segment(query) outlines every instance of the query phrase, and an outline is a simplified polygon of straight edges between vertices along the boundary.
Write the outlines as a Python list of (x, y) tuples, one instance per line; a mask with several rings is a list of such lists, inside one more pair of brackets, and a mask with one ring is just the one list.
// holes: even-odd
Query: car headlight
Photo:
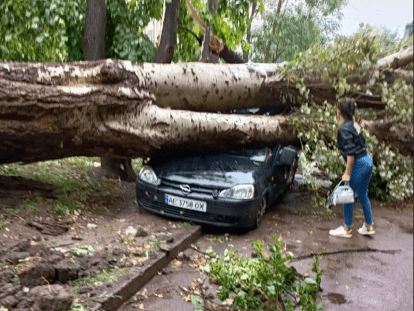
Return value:
[(158, 178), (153, 170), (150, 166), (143, 166), (140, 171), (139, 173), (139, 177), (142, 181), (155, 185), (160, 185), (161, 181)]
[(227, 198), (242, 199), (250, 199), (254, 197), (254, 186), (252, 185), (238, 185), (231, 188), (227, 189), (226, 189), (220, 192), (219, 197)]

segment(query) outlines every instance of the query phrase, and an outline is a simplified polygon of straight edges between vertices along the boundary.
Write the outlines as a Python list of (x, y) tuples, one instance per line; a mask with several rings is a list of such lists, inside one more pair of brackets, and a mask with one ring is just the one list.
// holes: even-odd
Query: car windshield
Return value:
[(268, 150), (268, 148), (236, 148), (238, 149), (233, 149), (226, 152), (226, 154), (232, 155), (249, 158), (250, 160), (260, 162), (265, 162), (267, 156)]

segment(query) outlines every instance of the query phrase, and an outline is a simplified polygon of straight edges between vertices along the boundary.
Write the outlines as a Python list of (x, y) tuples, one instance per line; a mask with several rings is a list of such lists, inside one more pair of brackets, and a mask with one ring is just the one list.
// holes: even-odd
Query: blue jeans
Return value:
[[(373, 164), (372, 160), (368, 154), (356, 160), (353, 166), (351, 174), (350, 185), (353, 190), (357, 195), (360, 202), (361, 203), (365, 218), (365, 223), (369, 225), (373, 225), (371, 206), (368, 196), (368, 187), (372, 176)], [(348, 227), (352, 227), (353, 215), (353, 204), (344, 204), (344, 211), (345, 225)]]

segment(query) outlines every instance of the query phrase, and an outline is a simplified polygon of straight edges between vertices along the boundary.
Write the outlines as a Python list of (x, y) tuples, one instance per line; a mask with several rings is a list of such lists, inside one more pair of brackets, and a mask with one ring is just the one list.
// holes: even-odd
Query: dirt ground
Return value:
[[(366, 253), (352, 253), (322, 256), (319, 267), (325, 271), (322, 281), (323, 292), (318, 294), (318, 300), (323, 302), (326, 310), (381, 310), (388, 311), (413, 309), (413, 208), (400, 209), (373, 200), (373, 215), (376, 227), (376, 234), (372, 237), (359, 236), (356, 231), (351, 239), (334, 238), (328, 235), (329, 229), (335, 228), (343, 222), (340, 207), (333, 207), (334, 214), (328, 217), (322, 208), (318, 209), (311, 207), (309, 193), (291, 190), (282, 202), (270, 207), (260, 228), (249, 232), (226, 232), (221, 229), (205, 227), (205, 235), (198, 241), (203, 251), (211, 244), (216, 252), (222, 253), (229, 244), (233, 244), (243, 255), (252, 256), (252, 250), (250, 244), (253, 239), (271, 243), (272, 233), (282, 236), (288, 250), (292, 251), (296, 257), (320, 251), (324, 248), (326, 252), (363, 248), (369, 248), (381, 250), (391, 250), (391, 253), (372, 252)], [(7, 227), (0, 231), (0, 257), (6, 255), (25, 240), (38, 241), (56, 249), (71, 249), (89, 245), (101, 253), (99, 259), (102, 263), (101, 267), (108, 268), (112, 259), (105, 257), (103, 253), (125, 253), (133, 247), (141, 246), (152, 240), (168, 239), (174, 229), (188, 224), (168, 219), (145, 212), (139, 212), (136, 204), (133, 184), (128, 184), (123, 197), (115, 198), (110, 208), (105, 211), (84, 211), (77, 213), (72, 217), (75, 222), (67, 224), (67, 231), (57, 236), (47, 235), (37, 227), (27, 225), (29, 220), (17, 216), (8, 218)], [(190, 266), (190, 261), (180, 259), (147, 284), (143, 290), (124, 305), (120, 310), (193, 310), (192, 304), (184, 301), (185, 291), (198, 276), (204, 279), (212, 294), (215, 288), (208, 284), (206, 277)], [(313, 260), (307, 259), (290, 263), (301, 273), (310, 273)], [(129, 239), (126, 230), (130, 228), (143, 228), (147, 235)], [(361, 208), (357, 205), (354, 216), (354, 225), (357, 229), (364, 222)], [(56, 222), (46, 215), (35, 219), (36, 223), (45, 225)], [(188, 256), (195, 253), (190, 249), (185, 252)], [(84, 263), (89, 270), (94, 264)]]

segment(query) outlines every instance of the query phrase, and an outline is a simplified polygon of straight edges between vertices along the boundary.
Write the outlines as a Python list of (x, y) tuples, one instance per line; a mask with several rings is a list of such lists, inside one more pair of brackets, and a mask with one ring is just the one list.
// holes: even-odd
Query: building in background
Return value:
[(161, 19), (161, 21), (154, 19), (152, 19), (148, 25), (144, 30), (144, 32), (150, 39), (153, 43), (158, 45), (161, 37), (162, 31), (163, 22)]

